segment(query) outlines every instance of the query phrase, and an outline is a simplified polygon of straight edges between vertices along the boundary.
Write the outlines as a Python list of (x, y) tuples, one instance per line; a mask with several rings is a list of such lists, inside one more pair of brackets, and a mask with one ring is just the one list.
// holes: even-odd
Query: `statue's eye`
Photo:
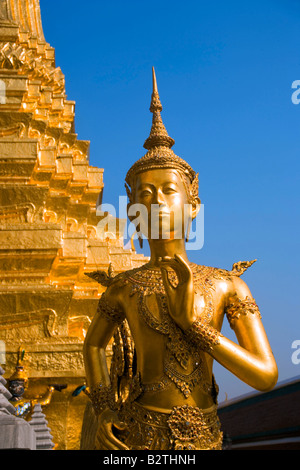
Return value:
[(151, 195), (152, 194), (150, 190), (146, 189), (144, 191), (143, 189), (140, 193), (141, 198), (142, 197), (146, 197)]
[(175, 188), (171, 186), (168, 186), (164, 188), (164, 193), (167, 194), (171, 194), (176, 192), (176, 189)]

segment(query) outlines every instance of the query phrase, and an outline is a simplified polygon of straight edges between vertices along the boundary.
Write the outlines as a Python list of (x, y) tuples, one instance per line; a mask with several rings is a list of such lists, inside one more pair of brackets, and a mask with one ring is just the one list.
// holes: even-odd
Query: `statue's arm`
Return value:
[(116, 438), (113, 432), (113, 426), (119, 429), (124, 429), (124, 425), (119, 421), (118, 416), (109, 406), (109, 395), (111, 394), (109, 373), (107, 366), (105, 350), (112, 336), (117, 325), (124, 315), (117, 302), (113, 293), (109, 287), (105, 294), (101, 298), (98, 305), (97, 311), (89, 328), (84, 343), (83, 352), (87, 385), (87, 393), (91, 399), (95, 412), (99, 419), (99, 424), (96, 439), (96, 447), (102, 450), (127, 450), (126, 446)]
[(110, 386), (110, 381), (107, 367), (105, 350), (114, 333), (117, 326), (125, 319), (125, 315), (121, 300), (123, 292), (121, 283), (117, 280), (110, 285), (102, 295), (99, 300), (96, 313), (88, 330), (85, 339), (83, 349), (83, 353), (86, 377), (88, 387), (93, 387), (101, 383), (106, 386)]
[[(204, 322), (201, 317), (195, 319), (194, 300), (193, 275), (189, 266), (179, 255), (173, 259), (165, 257), (161, 261), (162, 276), (167, 296), (169, 311), (171, 317), (174, 321), (186, 334), (186, 339), (209, 354), (222, 365), (243, 381), (258, 390), (264, 391), (272, 389), (276, 384), (278, 376), (277, 366), (272, 352), (261, 320), (259, 311), (248, 287), (238, 276), (234, 275), (228, 283), (225, 296), (227, 301), (226, 310), (227, 316), (238, 340), (238, 344), (221, 335), (219, 328)], [(180, 282), (177, 287), (173, 287), (170, 283), (164, 269), (165, 264), (172, 266), (178, 276)], [(214, 321), (221, 324), (220, 319)]]
[(260, 313), (248, 287), (240, 278), (236, 277), (232, 281), (234, 289), (229, 301), (228, 308), (226, 313), (232, 329), (235, 333), (238, 343), (234, 342), (215, 331), (215, 336), (212, 328), (212, 337), (210, 351), (211, 356), (240, 379), (255, 389), (262, 391), (266, 391), (272, 389), (276, 384), (278, 377), (278, 372), (276, 363), (264, 328), (261, 319)]
[(84, 343), (83, 352), (84, 361), (87, 384), (90, 389), (102, 382), (106, 386), (110, 386), (110, 381), (107, 366), (105, 350), (113, 334), (116, 327), (116, 324), (108, 319), (99, 308), (98, 309), (87, 332)]

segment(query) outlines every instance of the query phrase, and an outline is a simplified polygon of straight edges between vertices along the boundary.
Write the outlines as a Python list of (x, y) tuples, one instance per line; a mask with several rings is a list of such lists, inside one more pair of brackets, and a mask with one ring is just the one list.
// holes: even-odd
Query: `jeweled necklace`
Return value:
[[(124, 280), (125, 284), (129, 284), (131, 288), (130, 295), (134, 295), (135, 293), (139, 293), (145, 296), (153, 294), (161, 294), (166, 295), (160, 268), (156, 268), (148, 264), (143, 266), (126, 272)], [(204, 310), (201, 314), (203, 321), (208, 322), (212, 319), (214, 312), (212, 294), (213, 294), (214, 286), (213, 279), (219, 277), (218, 272), (219, 270), (211, 267), (201, 266), (191, 263), (190, 266), (193, 274), (194, 286), (194, 290), (195, 294), (201, 294), (204, 300)], [(176, 287), (178, 283), (178, 279), (174, 270), (170, 268), (168, 271), (168, 277), (171, 284)]]
[[(136, 269), (126, 273), (125, 282), (131, 285), (131, 295), (138, 294), (138, 312), (148, 326), (155, 331), (168, 337), (166, 345), (167, 349), (164, 361), (164, 371), (169, 380), (173, 382), (186, 398), (191, 394), (195, 386), (201, 384), (207, 393), (209, 390), (209, 385), (204, 383), (203, 376), (202, 360), (198, 351), (192, 345), (188, 343), (182, 331), (175, 323), (172, 319), (169, 314), (166, 295), (160, 269), (151, 268), (146, 265), (141, 268)], [(213, 284), (210, 276), (214, 270), (213, 268), (206, 268), (202, 269), (196, 265), (192, 265), (191, 268), (193, 272), (194, 280), (195, 293), (200, 293), (204, 296), (205, 306), (203, 317), (208, 322), (212, 316), (213, 306), (211, 297)], [(147, 305), (146, 297), (155, 294), (160, 314), (160, 319), (156, 318), (151, 312)], [(170, 269), (168, 272), (170, 282), (176, 287), (178, 280), (174, 271)], [(193, 371), (189, 374), (187, 374), (188, 361), (193, 357)], [(163, 379), (162, 384), (166, 383)]]

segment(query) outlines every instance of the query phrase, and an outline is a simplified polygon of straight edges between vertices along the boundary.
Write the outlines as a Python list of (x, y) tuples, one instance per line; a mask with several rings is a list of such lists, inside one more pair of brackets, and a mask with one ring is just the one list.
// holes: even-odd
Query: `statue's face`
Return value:
[(9, 386), (9, 390), (14, 397), (20, 397), (24, 394), (25, 390), (25, 387), (24, 380), (14, 380), (10, 382)]
[(134, 194), (134, 205), (131, 204), (131, 209), (138, 210), (139, 205), (142, 208), (136, 224), (141, 231), (147, 238), (156, 239), (167, 239), (184, 238), (187, 217), (189, 213), (189, 202), (187, 192), (187, 187), (178, 171), (171, 169), (156, 169), (143, 172), (137, 176)]

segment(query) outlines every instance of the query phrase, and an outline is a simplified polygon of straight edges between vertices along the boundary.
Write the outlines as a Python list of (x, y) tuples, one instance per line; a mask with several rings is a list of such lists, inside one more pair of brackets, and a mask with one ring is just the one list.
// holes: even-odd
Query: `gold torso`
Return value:
[[(163, 268), (154, 268), (151, 262), (141, 267), (123, 273), (113, 278), (98, 272), (92, 274), (108, 288), (100, 299), (97, 313), (87, 337), (85, 350), (88, 382), (88, 393), (99, 421), (96, 448), (106, 449), (105, 427), (108, 422), (125, 427), (123, 432), (117, 433), (117, 445), (119, 449), (155, 449), (176, 448), (215, 449), (220, 448), (222, 437), (216, 412), (218, 388), (215, 383), (212, 371), (213, 360), (217, 360), (243, 380), (248, 381), (259, 389), (270, 387), (276, 378), (277, 369), (267, 341), (263, 341), (264, 332), (258, 307), (245, 283), (239, 278), (254, 261), (235, 263), (230, 271), (192, 264), (188, 266), (188, 281), (170, 263), (166, 273)], [(189, 285), (189, 295), (193, 297), (192, 310), (193, 322), (190, 328), (178, 320), (179, 315), (188, 313), (189, 298), (184, 297), (187, 281)], [(241, 344), (237, 345), (220, 333), (225, 314)], [(112, 334), (114, 334), (113, 353), (109, 376), (105, 373), (106, 367), (103, 353)], [(194, 431), (190, 435), (189, 423), (191, 418), (195, 424)], [(111, 431), (110, 438), (116, 444), (116, 437)], [(175, 291), (176, 295), (175, 308), (172, 296)], [(262, 338), (258, 345), (257, 338)]]
[[(136, 351), (137, 361), (137, 370), (140, 376), (143, 392), (138, 401), (145, 406), (151, 408), (170, 409), (175, 406), (186, 404), (199, 407), (203, 410), (213, 405), (216, 400), (216, 391), (214, 385), (212, 373), (212, 358), (206, 353), (195, 348), (187, 342), (182, 331), (171, 318), (168, 312), (168, 305), (160, 269), (145, 265), (144, 266), (127, 272), (121, 275), (119, 280), (115, 280), (122, 310), (128, 323), (133, 339)], [(194, 307), (196, 314), (202, 321), (216, 328), (220, 331), (223, 321), (226, 296), (230, 295), (231, 289), (230, 275), (227, 271), (209, 267), (191, 264), (194, 284)], [(179, 283), (173, 270), (169, 270), (169, 278), (175, 287)]]

